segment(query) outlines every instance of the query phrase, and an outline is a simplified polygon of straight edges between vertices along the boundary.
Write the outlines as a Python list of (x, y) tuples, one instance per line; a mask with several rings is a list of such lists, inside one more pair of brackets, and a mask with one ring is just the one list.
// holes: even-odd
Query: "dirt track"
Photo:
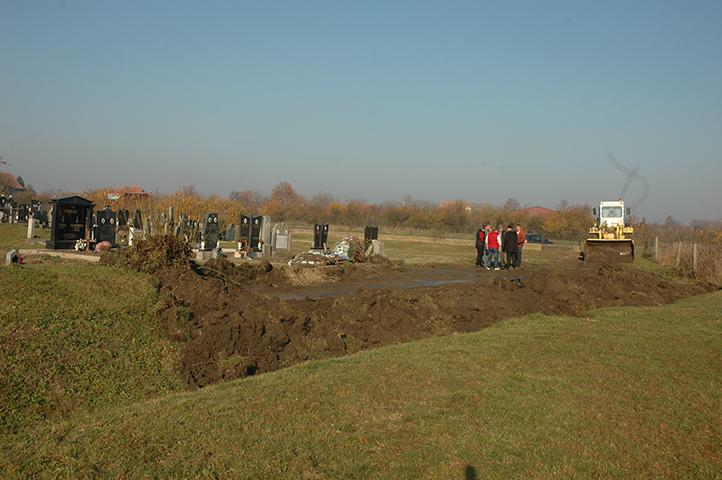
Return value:
[(188, 386), (195, 388), (223, 381), (271, 371), (310, 359), (344, 355), (366, 349), (440, 335), (480, 330), (502, 319), (537, 312), (553, 315), (584, 316), (589, 309), (611, 306), (662, 305), (709, 291), (711, 287), (673, 282), (627, 265), (605, 266), (586, 264), (570, 258), (552, 266), (535, 266), (517, 271), (491, 271), (462, 266), (433, 269), (409, 269), (394, 263), (352, 264), (321, 267), (290, 267), (272, 268), (268, 263), (236, 265), (226, 260), (214, 260), (195, 270), (180, 268), (167, 270), (159, 276), (164, 300), (157, 306), (162, 323), (171, 338), (188, 343), (183, 354), (183, 373)]

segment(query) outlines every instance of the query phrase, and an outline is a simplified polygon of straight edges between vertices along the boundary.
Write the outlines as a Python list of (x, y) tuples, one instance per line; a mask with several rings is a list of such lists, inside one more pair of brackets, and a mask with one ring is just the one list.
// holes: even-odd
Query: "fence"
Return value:
[(651, 248), (644, 248), (648, 251), (647, 255), (653, 256), (655, 260), (661, 265), (680, 269), (685, 273), (700, 279), (704, 279), (718, 285), (722, 285), (722, 246), (714, 243), (673, 242), (660, 242), (656, 237)]

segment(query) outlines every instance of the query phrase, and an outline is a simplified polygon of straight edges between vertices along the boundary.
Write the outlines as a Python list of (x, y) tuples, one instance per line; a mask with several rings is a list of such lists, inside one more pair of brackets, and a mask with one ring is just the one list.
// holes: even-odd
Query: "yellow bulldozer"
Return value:
[(629, 208), (625, 209), (623, 200), (617, 201), (601, 201), (598, 209), (593, 209), (594, 214), (597, 218), (593, 227), (590, 228), (589, 237), (585, 242), (584, 257), (585, 261), (602, 262), (633, 262), (634, 256), (633, 228), (627, 224), (626, 215), (629, 215)]

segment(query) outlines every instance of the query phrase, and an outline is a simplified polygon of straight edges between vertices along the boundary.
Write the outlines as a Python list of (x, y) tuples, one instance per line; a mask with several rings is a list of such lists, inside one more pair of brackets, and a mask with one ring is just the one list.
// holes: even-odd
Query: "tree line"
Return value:
[[(98, 210), (109, 204), (113, 210), (126, 209), (133, 211), (139, 209), (145, 214), (155, 215), (166, 212), (172, 207), (177, 215), (183, 213), (195, 219), (202, 219), (206, 212), (217, 212), (222, 226), (238, 223), (238, 214), (253, 215), (268, 215), (276, 222), (311, 224), (326, 223), (355, 228), (367, 226), (378, 226), (389, 230), (426, 231), (440, 237), (452, 234), (474, 233), (480, 226), (488, 224), (495, 226), (521, 223), (527, 233), (538, 233), (554, 239), (580, 242), (585, 239), (595, 219), (590, 204), (564, 204), (556, 206), (554, 215), (544, 217), (529, 215), (516, 198), (510, 198), (502, 205), (487, 203), (472, 203), (461, 199), (441, 205), (406, 195), (402, 201), (388, 201), (378, 204), (369, 204), (363, 199), (342, 199), (330, 193), (320, 192), (310, 196), (300, 195), (289, 182), (281, 182), (268, 194), (258, 190), (233, 191), (225, 198), (217, 194), (203, 195), (192, 185), (183, 186), (171, 193), (151, 192), (147, 198), (139, 200), (131, 196), (109, 201), (108, 194), (114, 192), (114, 188), (86, 189), (79, 195), (93, 202)], [(630, 219), (635, 229), (636, 243), (653, 241), (655, 237), (666, 242), (672, 242), (696, 240), (702, 242), (722, 242), (722, 225), (718, 222), (696, 220), (686, 227), (670, 217), (663, 223), (650, 223), (633, 215)], [(23, 200), (36, 199), (46, 203), (60, 192), (37, 194), (29, 184)]]

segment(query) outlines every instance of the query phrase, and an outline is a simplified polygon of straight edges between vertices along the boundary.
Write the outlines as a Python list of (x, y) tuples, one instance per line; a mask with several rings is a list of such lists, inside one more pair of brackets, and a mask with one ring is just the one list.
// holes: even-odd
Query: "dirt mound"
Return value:
[(137, 240), (132, 247), (120, 249), (103, 253), (100, 259), (100, 264), (120, 266), (141, 272), (156, 274), (168, 268), (189, 267), (192, 251), (192, 247), (187, 241), (175, 236), (154, 235), (144, 239)]
[(159, 280), (164, 299), (158, 306), (158, 313), (167, 332), (174, 339), (186, 342), (182, 371), (189, 387), (196, 388), (217, 382), (275, 370), (309, 359), (340, 356), (366, 349), (440, 335), (476, 331), (505, 318), (537, 312), (553, 315), (584, 316), (589, 309), (611, 306), (661, 305), (710, 290), (702, 285), (676, 283), (630, 266), (594, 266), (575, 261), (515, 272), (489, 271), (462, 266), (439, 269), (406, 270), (393, 263), (344, 264), (321, 267), (273, 267), (268, 263), (235, 265), (221, 258), (196, 269), (176, 268), (166, 270)]

